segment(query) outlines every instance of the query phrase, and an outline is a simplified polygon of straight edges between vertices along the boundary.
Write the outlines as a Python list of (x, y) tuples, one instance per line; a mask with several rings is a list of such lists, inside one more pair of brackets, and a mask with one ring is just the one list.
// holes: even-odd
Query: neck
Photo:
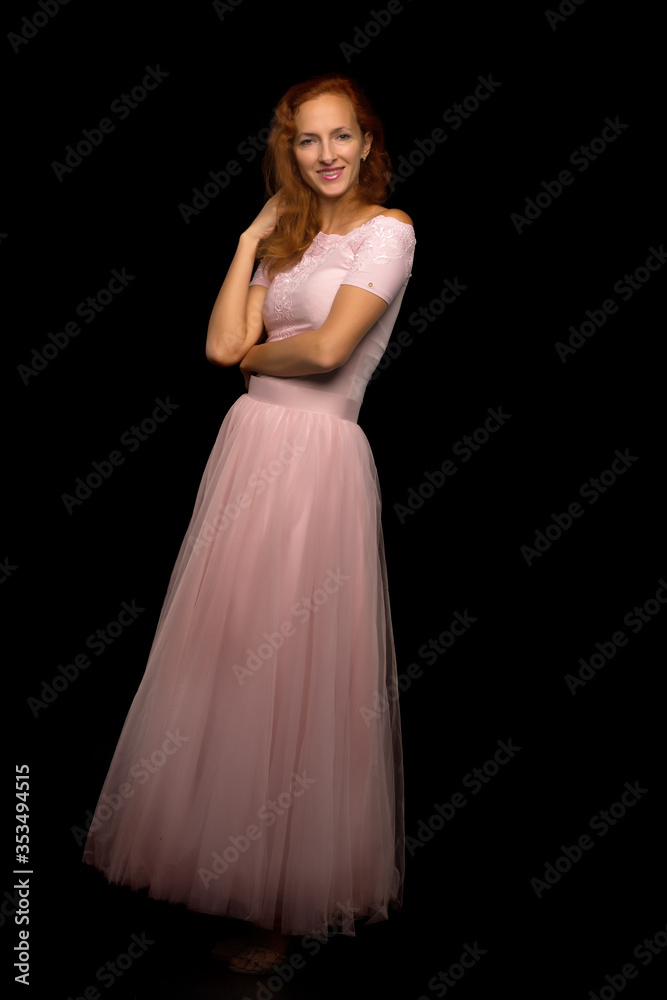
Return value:
[(368, 210), (368, 206), (355, 197), (354, 199), (343, 202), (320, 201), (318, 217), (321, 231), (326, 234), (335, 233), (349, 226)]

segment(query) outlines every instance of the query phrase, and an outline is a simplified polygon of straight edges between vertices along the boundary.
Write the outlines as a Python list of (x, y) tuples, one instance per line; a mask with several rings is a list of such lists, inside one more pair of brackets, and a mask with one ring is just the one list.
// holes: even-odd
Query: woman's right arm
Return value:
[(240, 235), (236, 252), (215, 302), (209, 322), (206, 345), (206, 356), (212, 363), (223, 366), (232, 366), (238, 364), (261, 337), (263, 330), (262, 312), (266, 288), (259, 285), (249, 286), (259, 243), (274, 231), (279, 215), (279, 193), (271, 198), (248, 229)]

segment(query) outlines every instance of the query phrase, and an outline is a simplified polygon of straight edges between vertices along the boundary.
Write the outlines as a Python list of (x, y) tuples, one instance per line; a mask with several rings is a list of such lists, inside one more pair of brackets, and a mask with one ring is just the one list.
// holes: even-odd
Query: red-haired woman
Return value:
[(287, 953), (291, 936), (325, 939), (332, 929), (354, 936), (354, 920), (380, 921), (402, 902), (404, 861), (403, 776), (398, 690), (381, 522), (380, 488), (369, 442), (356, 421), (367, 382), (385, 351), (411, 271), (415, 240), (411, 219), (403, 211), (383, 209), (391, 173), (381, 125), (356, 83), (332, 73), (290, 88), (276, 108), (264, 164), (269, 200), (240, 240), (211, 315), (205, 353), (214, 364), (241, 367), (248, 389), (227, 412), (203, 476), (189, 529), (174, 567), (145, 673), (126, 720), (87, 839), (84, 861), (100, 869), (110, 881), (149, 889), (149, 895), (208, 913), (240, 919), (252, 925), (249, 939), (217, 951), (235, 971), (263, 975)]

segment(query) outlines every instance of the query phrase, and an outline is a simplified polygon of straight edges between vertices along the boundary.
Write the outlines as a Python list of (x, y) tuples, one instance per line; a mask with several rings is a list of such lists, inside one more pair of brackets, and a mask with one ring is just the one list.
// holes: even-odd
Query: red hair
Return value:
[(355, 81), (338, 73), (329, 73), (292, 86), (281, 99), (274, 111), (269, 138), (262, 165), (268, 199), (282, 188), (286, 204), (274, 232), (258, 245), (257, 258), (271, 257), (268, 267), (269, 278), (299, 261), (319, 231), (318, 202), (314, 191), (303, 181), (294, 155), (293, 142), (296, 133), (295, 116), (303, 103), (326, 94), (335, 94), (346, 98), (351, 105), (362, 135), (370, 131), (374, 138), (366, 160), (362, 161), (359, 179), (355, 194), (361, 204), (382, 204), (388, 198), (388, 185), (392, 175), (391, 162), (385, 147), (383, 126), (360, 87)]

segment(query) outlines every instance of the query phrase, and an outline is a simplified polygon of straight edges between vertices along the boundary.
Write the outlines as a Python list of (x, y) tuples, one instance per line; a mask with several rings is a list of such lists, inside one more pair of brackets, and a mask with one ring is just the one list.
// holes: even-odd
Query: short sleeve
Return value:
[(379, 222), (369, 227), (359, 245), (354, 248), (354, 260), (341, 284), (353, 286), (368, 290), (382, 298), (389, 304), (410, 277), (416, 241), (413, 227), (390, 217), (377, 217)]
[(267, 266), (267, 259), (263, 258), (260, 262), (250, 283), (250, 286), (255, 285), (260, 285), (268, 288), (270, 284), (269, 278), (266, 273)]

